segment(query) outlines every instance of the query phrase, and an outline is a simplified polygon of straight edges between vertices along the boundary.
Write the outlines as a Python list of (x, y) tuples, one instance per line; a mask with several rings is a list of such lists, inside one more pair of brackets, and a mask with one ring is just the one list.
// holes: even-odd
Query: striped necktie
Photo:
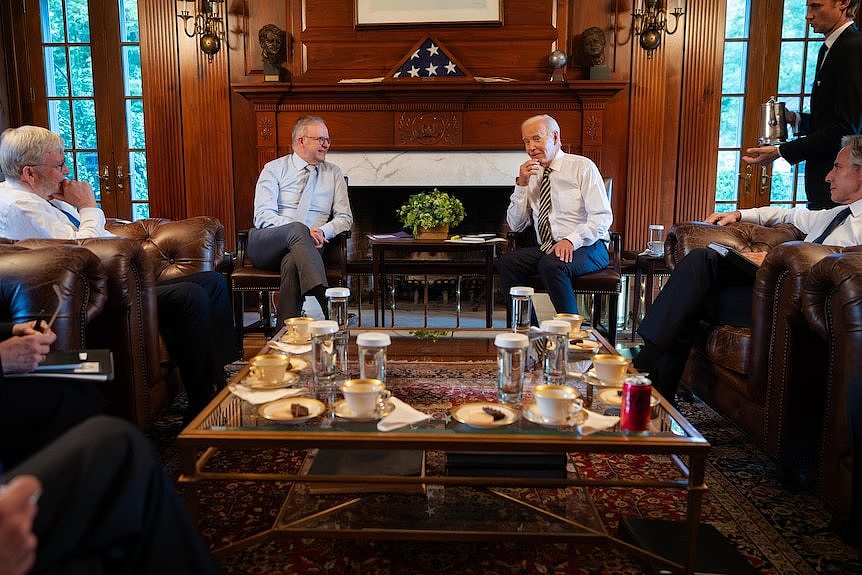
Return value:
[(318, 170), (318, 166), (309, 164), (305, 168), (307, 175), (305, 183), (297, 210), (296, 221), (309, 225), (306, 220), (309, 212), (312, 198), (316, 185)]
[(833, 231), (846, 220), (851, 213), (851, 207), (846, 207), (846, 208), (838, 212), (826, 228), (812, 243), (818, 244), (822, 244)]
[(544, 171), (540, 186), (539, 208), (538, 221), (538, 230), (541, 243), (540, 248), (542, 252), (548, 253), (555, 243), (553, 237), (549, 219), (551, 207), (550, 174), (552, 170), (547, 167)]

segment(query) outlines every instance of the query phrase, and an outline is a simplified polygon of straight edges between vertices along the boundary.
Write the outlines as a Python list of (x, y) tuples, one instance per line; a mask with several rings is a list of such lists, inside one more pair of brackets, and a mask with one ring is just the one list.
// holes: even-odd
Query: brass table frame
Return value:
[[(565, 487), (662, 488), (686, 491), (686, 532), (687, 548), (684, 563), (680, 564), (635, 546), (608, 533), (604, 528), (596, 530), (513, 498), (498, 490), (489, 489), (493, 493), (578, 528), (586, 529), (587, 533), (522, 533), (486, 531), (433, 531), (418, 529), (400, 531), (359, 529), (340, 529), (336, 532), (306, 528), (305, 523), (314, 518), (360, 502), (362, 497), (353, 498), (336, 508), (285, 525), (281, 524), (285, 510), (283, 506), (272, 528), (217, 551), (221, 553), (249, 545), (269, 536), (455, 540), (500, 540), (501, 535), (511, 539), (566, 542), (602, 540), (678, 573), (693, 573), (702, 500), (707, 488), (704, 480), (706, 459), (710, 445), (678, 411), (660, 397), (660, 424), (654, 419), (652, 425), (675, 426), (684, 436), (671, 433), (636, 435), (602, 432), (586, 436), (554, 430), (518, 434), (485, 430), (475, 433), (462, 429), (455, 433), (414, 428), (383, 433), (376, 430), (337, 432), (291, 426), (254, 427), (242, 425), (257, 409), (235, 396), (226, 387), (180, 434), (176, 442), (182, 458), (180, 482), (187, 485), (186, 502), (193, 515), (197, 514), (197, 485), (204, 480), (263, 480), (302, 483), (333, 483), (416, 484), (449, 486), (558, 488)], [(545, 452), (667, 455), (681, 474), (681, 479), (615, 480), (560, 478), (429, 476), (410, 477), (307, 475), (303, 473), (216, 472), (206, 470), (206, 464), (218, 449), (283, 448), (305, 449), (324, 448), (356, 449), (359, 444), (365, 449), (399, 449), (465, 451)], [(243, 369), (232, 381), (239, 381), (248, 371)], [(389, 384), (397, 388), (397, 380)]]

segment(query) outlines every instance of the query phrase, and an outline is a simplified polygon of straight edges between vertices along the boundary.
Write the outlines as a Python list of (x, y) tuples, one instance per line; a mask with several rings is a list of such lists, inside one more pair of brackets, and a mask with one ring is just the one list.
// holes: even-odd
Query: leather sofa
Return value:
[(58, 336), (52, 348), (57, 350), (80, 349), (87, 346), (86, 327), (102, 310), (107, 300), (107, 277), (97, 257), (86, 249), (68, 246), (59, 246), (31, 249), (3, 243), (0, 248), (0, 320), (13, 323), (25, 323), (41, 316), (48, 320), (56, 309), (57, 313), (52, 328)]
[(821, 388), (825, 391), (820, 432), (820, 460), (818, 468), (818, 490), (830, 503), (844, 520), (851, 504), (851, 485), (854, 466), (846, 408), (848, 386), (862, 383), (859, 358), (862, 353), (862, 251), (856, 246), (841, 253), (825, 257), (812, 267), (809, 279), (802, 292), (801, 305), (804, 316), (827, 350), (825, 355), (824, 370), (808, 383), (811, 388)]
[(757, 274), (753, 290), (751, 329), (722, 325), (705, 325), (689, 357), (681, 384), (688, 388), (755, 438), (777, 459), (790, 480), (806, 482), (813, 478), (817, 457), (818, 417), (812, 417), (811, 406), (823, 400), (819, 387), (810, 384), (821, 378), (824, 370), (825, 344), (809, 327), (802, 314), (800, 300), (802, 288), (813, 265), (839, 248), (800, 242), (804, 235), (788, 223), (769, 228), (746, 222), (717, 227), (696, 221), (674, 225), (666, 240), (666, 260), (671, 268), (691, 250), (715, 241), (743, 252), (768, 251), (768, 255)]
[(93, 320), (87, 331), (87, 342), (90, 347), (105, 347), (112, 350), (115, 366), (115, 382), (104, 390), (111, 403), (111, 411), (134, 422), (141, 427), (147, 427), (175, 396), (180, 386), (178, 375), (159, 336), (154, 284), (158, 281), (201, 271), (225, 271), (229, 264), (224, 251), (224, 227), (215, 217), (200, 216), (183, 220), (150, 219), (108, 226), (119, 238), (95, 238), (72, 242), (64, 240), (23, 240), (15, 244), (22, 247), (40, 247), (58, 244), (78, 244), (96, 255), (106, 271), (109, 297), (103, 312)]

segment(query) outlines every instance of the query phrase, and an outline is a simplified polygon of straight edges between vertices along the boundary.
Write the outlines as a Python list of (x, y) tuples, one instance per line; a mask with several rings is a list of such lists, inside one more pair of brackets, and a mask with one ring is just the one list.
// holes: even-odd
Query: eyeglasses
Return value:
[(58, 164), (50, 163), (28, 164), (27, 165), (31, 167), (45, 166), (57, 168), (61, 170), (68, 165), (65, 159)]
[(302, 136), (303, 139), (317, 140), (319, 144), (324, 144), (328, 145), (331, 144), (331, 139), (330, 137), (320, 136)]

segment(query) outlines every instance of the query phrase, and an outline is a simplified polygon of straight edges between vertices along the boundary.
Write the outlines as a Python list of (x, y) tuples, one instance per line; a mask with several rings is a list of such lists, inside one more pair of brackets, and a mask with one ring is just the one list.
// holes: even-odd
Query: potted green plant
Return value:
[(411, 228), (415, 239), (445, 239), (448, 235), (449, 228), (456, 226), (462, 222), (465, 216), (465, 211), (463, 205), (459, 199), (438, 189), (434, 189), (416, 194), (410, 196), (405, 204), (397, 210), (397, 215), (403, 223), (405, 228)]

